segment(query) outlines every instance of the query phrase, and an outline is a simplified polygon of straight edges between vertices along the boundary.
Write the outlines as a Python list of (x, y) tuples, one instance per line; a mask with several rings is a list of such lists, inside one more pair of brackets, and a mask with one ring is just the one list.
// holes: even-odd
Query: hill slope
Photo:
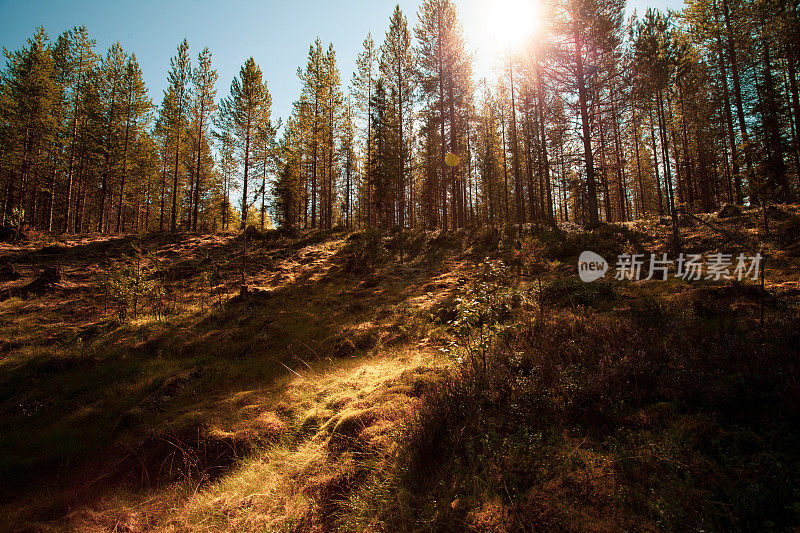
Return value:
[(510, 531), (546, 528), (579, 530), (790, 527), (798, 523), (797, 453), (798, 343), (797, 308), (800, 219), (794, 206), (777, 210), (767, 235), (754, 214), (724, 218), (706, 214), (682, 227), (685, 252), (764, 250), (768, 255), (765, 293), (754, 282), (705, 281), (602, 281), (584, 285), (575, 275), (576, 255), (588, 248), (611, 260), (621, 252), (668, 252), (669, 224), (653, 221), (595, 229), (526, 227), (522, 235), (488, 229), (448, 234), (431, 233), (321, 232), (295, 236), (249, 233), (245, 263), (249, 292), (240, 293), (242, 237), (185, 234), (73, 239), (49, 245), (6, 246), (2, 249), (0, 441), (4, 501), (0, 520), (15, 529), (146, 530), (389, 530), (408, 529)]

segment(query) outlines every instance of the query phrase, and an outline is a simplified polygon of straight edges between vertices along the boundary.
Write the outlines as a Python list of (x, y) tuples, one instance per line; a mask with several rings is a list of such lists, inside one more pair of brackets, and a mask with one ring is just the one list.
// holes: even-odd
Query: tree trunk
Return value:
[(197, 152), (197, 158), (195, 170), (196, 175), (194, 189), (194, 208), (192, 217), (192, 231), (197, 231), (197, 220), (199, 212), (200, 188), (200, 171), (202, 156), (202, 139), (205, 117), (205, 99), (203, 95), (201, 95), (201, 104), (198, 125)]
[(730, 19), (730, 12), (727, 0), (722, 0), (723, 6), (723, 12), (726, 30), (727, 43), (729, 59), (731, 65), (733, 80), (733, 85), (738, 122), (743, 144), (743, 148), (750, 186), (751, 202), (755, 177), (748, 134), (746, 126), (742, 96), (740, 84), (740, 78), (735, 47), (733, 41), (733, 34)]
[[(457, 184), (457, 166), (450, 167), (450, 177), (451, 199), (452, 203), (451, 212), (451, 226), (454, 230), (458, 227), (461, 221), (462, 212), (460, 198), (460, 189)], [(451, 70), (448, 86), (448, 90), (450, 102), (449, 109), (450, 130), (449, 131), (450, 149), (451, 153), (456, 154), (458, 150), (457, 140), (455, 108), (454, 87), (455, 79)]]
[(505, 129), (505, 119), (501, 110), (501, 120), (502, 142), (503, 159), (504, 181), (504, 195), (505, 203), (504, 201), (505, 215), (505, 224), (510, 224), (509, 205), (508, 175), (507, 160), (507, 151)]
[(795, 57), (788, 48), (787, 44), (787, 66), (788, 88), (790, 95), (789, 100), (791, 112), (790, 115), (791, 128), (793, 139), (795, 164), (799, 184), (800, 182), (800, 99), (798, 96), (798, 89), (796, 77)]
[(179, 158), (180, 152), (180, 142), (182, 123), (181, 119), (183, 111), (183, 94), (179, 95), (177, 111), (178, 119), (178, 125), (176, 129), (175, 151), (174, 166), (173, 187), (171, 219), (170, 227), (172, 232), (175, 232), (177, 228), (177, 205), (178, 183)]
[(405, 199), (405, 189), (406, 185), (405, 172), (405, 147), (403, 113), (404, 105), (402, 65), (398, 64), (398, 69), (397, 73), (398, 79), (398, 111), (400, 158), (399, 159), (399, 187), (400, 191), (399, 222), (400, 227), (404, 229), (405, 223), (406, 208)]
[(441, 13), (439, 11), (437, 19), (437, 44), (438, 78), (440, 133), (440, 175), (441, 181), (439, 185), (441, 190), (442, 229), (448, 230), (447, 204), (446, 155), (446, 146), (444, 122), (445, 122), (444, 105), (444, 77), (445, 73), (444, 68), (444, 30), (442, 26)]
[(318, 116), (319, 112), (318, 107), (318, 98), (316, 95), (316, 87), (315, 90), (314, 122), (313, 131), (313, 144), (312, 167), (311, 198), (311, 227), (316, 228), (316, 211), (317, 196), (316, 192), (317, 184), (318, 146)]
[(608, 160), (606, 150), (605, 129), (601, 112), (600, 114), (599, 94), (596, 99), (596, 105), (595, 105), (597, 120), (597, 125), (600, 135), (600, 158), (601, 162), (600, 169), (600, 180), (603, 192), (603, 202), (605, 210), (605, 218), (607, 222), (612, 222), (612, 210), (610, 192), (608, 182)]
[(591, 133), (589, 123), (587, 100), (587, 90), (585, 85), (583, 59), (581, 43), (582, 35), (576, 22), (573, 27), (573, 34), (575, 46), (575, 58), (580, 109), (587, 182), (588, 207), (589, 225), (594, 226), (598, 224), (598, 217), (597, 194), (593, 157), (591, 145)]
[(618, 119), (616, 108), (616, 104), (612, 95), (611, 104), (615, 152), (615, 156), (617, 164), (617, 180), (619, 200), (619, 213), (620, 221), (624, 222), (628, 220), (627, 207), (627, 193), (625, 180), (624, 159), (622, 152)]
[(681, 249), (676, 207), (675, 202), (672, 177), (669, 160), (669, 145), (667, 137), (667, 132), (666, 121), (664, 117), (663, 97), (660, 91), (658, 91), (658, 105), (657, 110), (659, 115), (662, 145), (663, 156), (665, 164), (665, 179), (667, 187), (668, 202), (672, 220), (673, 240), (673, 245), (676, 252)]
[(167, 167), (167, 151), (165, 146), (163, 161), (162, 166), (162, 184), (161, 191), (160, 212), (159, 231), (164, 231), (164, 214), (166, 193)]
[[(246, 231), (248, 209), (247, 200), (248, 182), (249, 160), (250, 139), (251, 135), (250, 130), (250, 117), (248, 120), (245, 141), (243, 185), (242, 202), (241, 230)], [(242, 279), (244, 284), (244, 263), (243, 265)], [(246, 235), (242, 238), (246, 240)], [(244, 257), (244, 250), (243, 252), (243, 259)]]
[(70, 151), (70, 156), (68, 166), (65, 216), (64, 229), (64, 233), (69, 232), (70, 225), (73, 179), (73, 171), (75, 151), (77, 127), (77, 120), (79, 100), (79, 92), (83, 67), (83, 49), (81, 51), (78, 68), (79, 76), (76, 85), (74, 99)]
[(112, 94), (107, 131), (105, 158), (105, 166), (102, 177), (99, 211), (98, 229), (99, 233), (104, 231), (104, 225), (106, 216), (105, 211), (105, 207), (110, 169), (111, 149), (111, 139), (114, 116), (114, 110), (116, 93), (114, 89)]
[(641, 167), (641, 162), (639, 142), (639, 129), (635, 113), (635, 109), (634, 107), (632, 124), (634, 129), (633, 134), (635, 152), (637, 167), (637, 180), (639, 188), (639, 218), (645, 218), (646, 214), (646, 208), (642, 176)]
[(127, 157), (129, 141), (130, 119), (131, 93), (129, 93), (128, 108), (126, 116), (126, 122), (123, 155), (123, 162), (119, 194), (118, 213), (115, 232), (119, 233), (121, 229), (124, 233), (123, 203), (124, 205), (124, 193), (127, 169)]
[(555, 226), (555, 221), (554, 214), (550, 172), (550, 163), (547, 148), (547, 140), (545, 124), (544, 109), (545, 104), (543, 86), (540, 66), (537, 57), (535, 65), (536, 71), (537, 97), (539, 116), (539, 122), (542, 142), (541, 155), (543, 164), (547, 211), (545, 219), (549, 225)]
[(522, 230), (522, 225), (524, 222), (524, 201), (522, 197), (522, 190), (520, 176), (520, 167), (518, 149), (517, 127), (516, 118), (516, 106), (515, 95), (513, 62), (510, 62), (510, 69), (511, 107), (511, 116), (512, 122), (511, 126), (512, 148), (512, 161), (514, 177), (516, 208), (516, 217), (520, 233)]
[(743, 199), (741, 178), (737, 154), (737, 150), (730, 100), (727, 77), (727, 72), (723, 48), (722, 40), (720, 32), (716, 33), (721, 82), (723, 89), (724, 108), (728, 135), (728, 141), (731, 148), (731, 163), (736, 199), (736, 204), (743, 205)]

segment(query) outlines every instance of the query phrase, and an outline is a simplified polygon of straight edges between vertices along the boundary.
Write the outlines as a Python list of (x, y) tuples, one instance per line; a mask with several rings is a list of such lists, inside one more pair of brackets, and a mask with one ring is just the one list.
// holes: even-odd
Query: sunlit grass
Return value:
[[(311, 439), (342, 410), (376, 394), (381, 381), (392, 378), (404, 368), (420, 363), (416, 354), (409, 357), (401, 346), (383, 351), (380, 366), (361, 366), (384, 341), (373, 315), (378, 307), (390, 309), (380, 320), (398, 331), (386, 337), (386, 343), (405, 343), (422, 330), (426, 315), (395, 305), (410, 296), (406, 292), (415, 279), (366, 298), (349, 296), (354, 282), (345, 274), (328, 274), (333, 256), (341, 251), (345, 241), (311, 237), (301, 239), (293, 252), (298, 260), (283, 264), (293, 270), (289, 279), (273, 285), (277, 288), (266, 301), (240, 302), (223, 297), (222, 303), (198, 300), (195, 283), (182, 282), (174, 312), (162, 317), (146, 311), (122, 323), (104, 311), (101, 294), (71, 300), (59, 294), (31, 301), (12, 298), (0, 303), (0, 318), (12, 326), (1, 334), (11, 353), (1, 361), (9, 371), (0, 391), (3, 424), (2, 443), (6, 453), (0, 466), (7, 479), (39, 479), (61, 467), (69, 476), (112, 443), (122, 452), (148, 446), (148, 437), (185, 439), (184, 433), (199, 435), (207, 442), (239, 442), (246, 454), (290, 441), (295, 448), (305, 439)], [(32, 491), (26, 501), (34, 502), (44, 493), (51, 493), (54, 508), (88, 496), (68, 486), (61, 488), (44, 487)], [(40, 518), (40, 505), (14, 505), (16, 520)], [(217, 254), (235, 278), (237, 256)], [(267, 272), (252, 280), (256, 286), (269, 287), (272, 274)], [(253, 246), (253, 255), (270, 255), (275, 246)], [(336, 425), (331, 423), (317, 440), (323, 444)], [(348, 307), (349, 300), (363, 303), (358, 309)], [(181, 253), (192, 254), (192, 247), (181, 245)], [(149, 454), (147, 447), (135, 453)], [(95, 518), (105, 520), (103, 510)]]
[[(377, 427), (382, 432), (388, 431), (409, 408), (406, 384), (399, 381), (404, 372), (434, 361), (430, 355), (408, 353), (403, 350), (389, 353), (378, 359), (354, 360), (332, 369), (307, 369), (304, 375), (287, 380), (284, 396), (287, 402), (277, 407), (288, 420), (283, 421), (287, 429), (278, 442), (253, 454), (234, 470), (210, 487), (190, 497), (185, 507), (178, 512), (180, 517), (171, 522), (172, 527), (187, 527), (200, 529), (211, 526), (240, 531), (289, 531), (313, 515), (319, 503), (313, 497), (316, 486), (353, 475), (355, 468), (359, 468), (354, 457), (346, 452), (331, 460), (331, 440), (343, 432)], [(381, 425), (379, 418), (389, 416), (388, 424)]]
[[(632, 249), (657, 250), (665, 243), (655, 220), (639, 224), (607, 225), (591, 232), (526, 226), (521, 243), (515, 230), (503, 233), (498, 244), (486, 229), (445, 234), (421, 232), (386, 236), (375, 272), (365, 270), (358, 236), (311, 234), (280, 243), (254, 242), (250, 285), (264, 289), (246, 301), (230, 296), (220, 304), (204, 300), (198, 272), (176, 284), (176, 310), (163, 318), (149, 313), (121, 322), (103, 313), (97, 302), (68, 292), (35, 300), (8, 299), (0, 304), (2, 360), (7, 379), (0, 386), (0, 447), (7, 452), (0, 466), (7, 480), (25, 475), (43, 485), (0, 510), (12, 523), (43, 523), (74, 508), (68, 518), (74, 529), (113, 529), (116, 523), (144, 529), (274, 531), (303, 529), (390, 530), (404, 521), (429, 520), (440, 503), (448, 509), (438, 523), (514, 529), (524, 511), (546, 523), (579, 524), (585, 529), (659, 523), (652, 513), (678, 516), (688, 484), (674, 482), (675, 461), (709, 460), (694, 449), (704, 434), (726, 435), (672, 399), (633, 409), (624, 430), (605, 440), (559, 420), (539, 431), (528, 431), (517, 420), (498, 418), (500, 425), (463, 434), (479, 446), (483, 435), (507, 455), (452, 466), (450, 486), (436, 505), (427, 500), (434, 494), (406, 482), (401, 455), (420, 428), (412, 423), (448, 380), (452, 359), (436, 353), (454, 339), (449, 325), (458, 292), (484, 275), (479, 263), (486, 255), (509, 264), (510, 286), (528, 295), (513, 316), (517, 332), (551, 318), (550, 327), (575, 333), (575, 344), (563, 345), (565, 354), (580, 347), (589, 358), (601, 355), (620, 326), (633, 318), (656, 329), (665, 318), (700, 312), (709, 315), (686, 329), (713, 336), (731, 323), (714, 317), (739, 312), (747, 329), (757, 327), (757, 302), (752, 291), (729, 288), (723, 298), (709, 297), (721, 284), (684, 282), (583, 284), (572, 280), (576, 255), (585, 247), (611, 255)], [(70, 483), (99, 456), (128, 446), (157, 472), (172, 444), (181, 447), (179, 457), (202, 455), (203, 449), (222, 454), (148, 486), (120, 482), (113, 471), (97, 489), (102, 499)], [(796, 257), (788, 254), (773, 258), (766, 284), (777, 293), (788, 294), (796, 278)], [(563, 402), (587, 383), (577, 361), (562, 365), (566, 387), (541, 401)], [(625, 492), (622, 475), (669, 481), (652, 500)], [(236, 284), (236, 258), (223, 240), (211, 251)], [(532, 251), (541, 255), (543, 293), (521, 257)], [(695, 228), (686, 229), (687, 246), (702, 246), (714, 237)], [(500, 367), (516, 368), (525, 349), (507, 345), (511, 358)], [(540, 377), (537, 372), (516, 376), (513, 387), (524, 387)], [(472, 399), (454, 406), (467, 413), (479, 412), (481, 403)], [(788, 312), (784, 306), (767, 309), (768, 322)], [(507, 392), (484, 387), (495, 403)], [(61, 471), (62, 485), (54, 486), (48, 472)], [(726, 387), (735, 392), (739, 380), (733, 372)], [(392, 250), (404, 242), (403, 263)], [(177, 245), (182, 254), (193, 254), (191, 245)], [(598, 518), (609, 508), (617, 521)], [(521, 477), (504, 474), (506, 468), (519, 469)]]

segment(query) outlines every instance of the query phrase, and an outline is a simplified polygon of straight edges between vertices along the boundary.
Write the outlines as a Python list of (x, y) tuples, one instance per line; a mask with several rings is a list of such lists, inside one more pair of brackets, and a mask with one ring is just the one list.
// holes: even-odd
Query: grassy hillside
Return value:
[(247, 293), (241, 293), (242, 236), (181, 234), (71, 239), (0, 247), (0, 523), (12, 530), (317, 531), (471, 530), (476, 531), (582, 530), (789, 529), (800, 525), (799, 383), (798, 266), (800, 262), (800, 216), (796, 207), (786, 206), (772, 211), (768, 233), (757, 213), (688, 217), (681, 227), (684, 252), (763, 250), (766, 255), (765, 291), (753, 281), (578, 281), (577, 254), (588, 248), (611, 260), (621, 252), (667, 253), (671, 228), (665, 219), (584, 230), (576, 227), (465, 231), (456, 233), (313, 232), (296, 235), (248, 232), (245, 263)]

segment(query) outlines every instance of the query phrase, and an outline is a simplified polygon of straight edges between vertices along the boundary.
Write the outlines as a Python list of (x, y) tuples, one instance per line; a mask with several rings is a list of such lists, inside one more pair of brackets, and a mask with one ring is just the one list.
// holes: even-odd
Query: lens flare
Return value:
[(493, 78), (493, 70), (499, 59), (518, 50), (541, 31), (542, 21), (541, 7), (538, 0), (485, 0), (475, 6), (473, 28), (468, 37), (475, 51), (476, 71), (479, 77)]

